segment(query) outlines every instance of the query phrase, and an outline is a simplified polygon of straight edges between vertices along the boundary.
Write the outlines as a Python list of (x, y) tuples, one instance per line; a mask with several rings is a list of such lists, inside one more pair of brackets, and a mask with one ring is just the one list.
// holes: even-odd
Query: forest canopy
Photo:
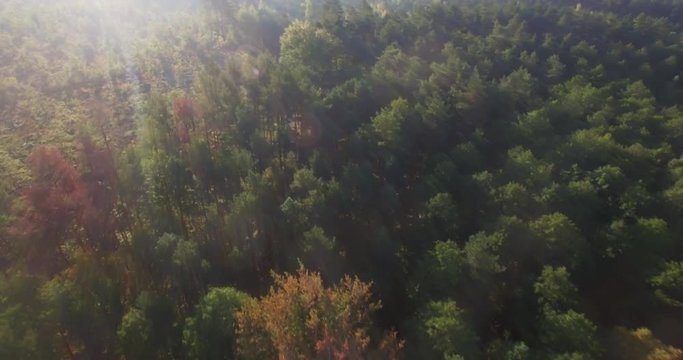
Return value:
[(0, 3), (0, 359), (683, 359), (683, 167), (683, 0), (418, 0), (101, 0), (5, 0)]

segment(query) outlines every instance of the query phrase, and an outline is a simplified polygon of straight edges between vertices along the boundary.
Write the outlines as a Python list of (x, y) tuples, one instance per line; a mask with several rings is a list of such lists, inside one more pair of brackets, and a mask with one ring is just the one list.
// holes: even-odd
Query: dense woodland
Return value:
[(0, 358), (5, 359), (609, 359), (683, 359), (683, 180), (683, 0), (441, 0), (200, 0), (148, 1), (120, 0), (4, 0), (0, 2)]

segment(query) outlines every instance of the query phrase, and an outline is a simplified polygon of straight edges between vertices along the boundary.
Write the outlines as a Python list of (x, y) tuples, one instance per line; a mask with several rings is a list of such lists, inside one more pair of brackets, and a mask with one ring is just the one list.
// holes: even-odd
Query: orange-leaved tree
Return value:
[(381, 308), (381, 303), (372, 301), (371, 285), (348, 276), (332, 287), (325, 287), (319, 274), (301, 269), (295, 275), (274, 275), (275, 285), (265, 297), (248, 301), (236, 315), (238, 354), (240, 358), (251, 359), (275, 358), (282, 359), (355, 359), (365, 358), (392, 359), (399, 358), (403, 343), (398, 340), (395, 332), (391, 332), (381, 337), (374, 337), (378, 330), (373, 327), (371, 317), (372, 313)]

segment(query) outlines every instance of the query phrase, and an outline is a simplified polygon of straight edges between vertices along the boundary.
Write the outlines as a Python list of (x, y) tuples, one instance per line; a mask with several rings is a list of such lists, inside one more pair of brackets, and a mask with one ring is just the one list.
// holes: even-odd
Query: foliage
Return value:
[(370, 315), (382, 307), (380, 303), (371, 301), (370, 285), (348, 276), (332, 288), (325, 288), (319, 274), (300, 269), (296, 275), (275, 275), (275, 285), (266, 296), (258, 300), (249, 300), (237, 314), (238, 354), (243, 358), (288, 357), (317, 359), (328, 358), (348, 359), (371, 356), (381, 358), (394, 357), (402, 345), (390, 334), (382, 340), (372, 339), (369, 325)]
[(237, 310), (249, 299), (247, 295), (232, 288), (213, 288), (201, 299), (197, 305), (193, 316), (187, 318), (183, 332), (183, 343), (187, 350), (189, 357), (195, 359), (232, 359), (235, 352), (235, 331), (236, 325), (234, 317)]
[(299, 0), (152, 0), (146, 1), (4, 0), (0, 10), (0, 358), (133, 359), (236, 358), (414, 358), (565, 359), (680, 358), (683, 296), (682, 236), (683, 184), (683, 2), (676, 0), (515, 1)]

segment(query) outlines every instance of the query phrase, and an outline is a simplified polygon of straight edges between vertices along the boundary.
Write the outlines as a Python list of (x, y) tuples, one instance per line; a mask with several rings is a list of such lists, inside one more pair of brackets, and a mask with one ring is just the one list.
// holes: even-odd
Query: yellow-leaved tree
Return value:
[(246, 359), (357, 359), (361, 358), (394, 359), (399, 358), (403, 344), (393, 332), (379, 336), (372, 323), (371, 314), (382, 307), (380, 302), (373, 302), (369, 284), (348, 276), (332, 287), (325, 287), (319, 274), (301, 269), (294, 275), (274, 275), (275, 285), (268, 294), (261, 298), (248, 301), (237, 314), (237, 337), (238, 357)]

